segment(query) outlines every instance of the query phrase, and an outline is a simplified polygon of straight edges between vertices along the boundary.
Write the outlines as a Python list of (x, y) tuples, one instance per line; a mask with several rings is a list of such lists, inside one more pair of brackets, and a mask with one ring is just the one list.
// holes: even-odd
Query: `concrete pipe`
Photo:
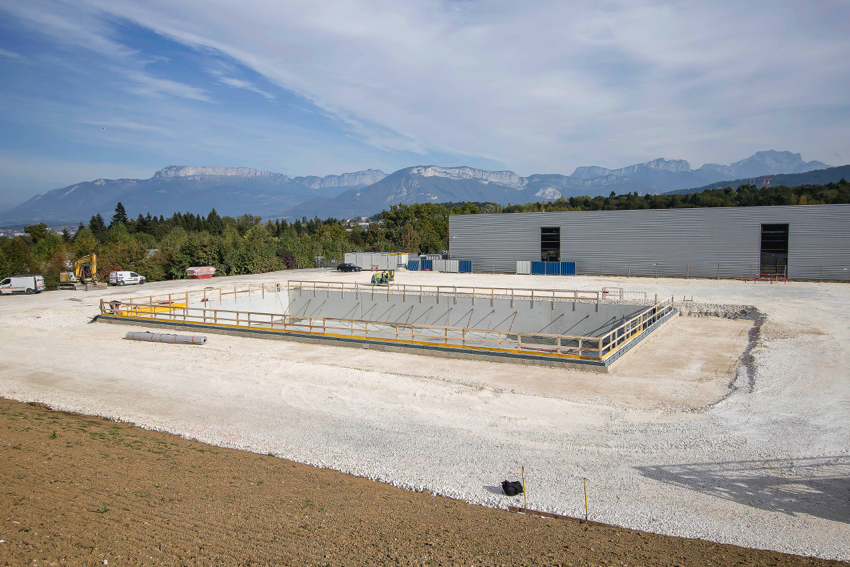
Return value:
[(206, 343), (206, 336), (200, 336), (180, 335), (143, 332), (127, 332), (124, 339), (131, 340), (135, 340), (151, 342), (171, 343), (178, 344), (189, 344), (202, 345)]

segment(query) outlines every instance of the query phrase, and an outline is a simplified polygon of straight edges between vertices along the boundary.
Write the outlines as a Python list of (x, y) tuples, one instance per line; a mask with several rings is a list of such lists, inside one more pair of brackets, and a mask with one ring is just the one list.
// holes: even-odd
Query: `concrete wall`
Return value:
[(789, 247), (788, 274), (791, 279), (815, 279), (850, 280), (850, 205), (811, 205), (804, 206), (751, 207), (507, 214), (485, 215), (451, 215), (450, 220), (450, 252), (453, 259), (472, 261), (474, 272), (515, 272), (517, 261), (540, 260), (540, 227), (561, 227), (561, 260), (575, 262), (577, 274), (625, 275), (726, 278), (751, 277), (760, 270), (761, 224), (789, 224)]
[(193, 304), (191, 307), (260, 313), (266, 313), (417, 324), (580, 336), (600, 336), (646, 308), (643, 306), (587, 303), (555, 302), (547, 301), (535, 300), (533, 306), (529, 299), (515, 300), (511, 306), (511, 299), (495, 299), (476, 297), (458, 297), (456, 304), (453, 296), (417, 295), (391, 293), (388, 298), (386, 288), (377, 287), (374, 295), (369, 291), (362, 291), (358, 294), (348, 290), (344, 296), (338, 291), (319, 291), (314, 295), (312, 290), (292, 290), (288, 302), (285, 289), (279, 294), (266, 293), (265, 300), (257, 293), (250, 299), (241, 296), (235, 300), (225, 298), (221, 304), (216, 300)]

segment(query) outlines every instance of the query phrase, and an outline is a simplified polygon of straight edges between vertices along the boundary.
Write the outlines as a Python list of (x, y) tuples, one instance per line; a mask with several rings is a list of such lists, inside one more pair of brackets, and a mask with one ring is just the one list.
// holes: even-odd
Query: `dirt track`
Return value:
[(318, 469), (268, 456), (212, 447), (182, 438), (100, 418), (49, 411), (43, 408), (0, 399), (0, 540), (0, 564), (15, 565), (319, 565), (839, 565), (834, 562), (601, 526), (535, 518), (401, 489), (328, 470)]

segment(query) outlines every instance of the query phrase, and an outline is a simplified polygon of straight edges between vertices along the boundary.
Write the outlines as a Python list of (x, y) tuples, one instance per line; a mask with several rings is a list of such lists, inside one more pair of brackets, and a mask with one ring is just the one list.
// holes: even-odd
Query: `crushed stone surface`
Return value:
[(100, 288), (85, 292), (50, 292), (32, 296), (0, 297), (0, 320), (6, 333), (0, 349), (0, 397), (44, 403), (53, 408), (113, 418), (221, 446), (276, 456), (501, 509), (517, 501), (501, 494), (500, 481), (517, 478), (524, 467), (529, 508), (577, 517), (584, 515), (583, 478), (587, 478), (591, 519), (634, 529), (831, 559), (850, 559), (850, 286), (833, 283), (745, 283), (740, 281), (413, 273), (397, 272), (397, 281), (416, 284), (585, 289), (615, 286), (651, 297), (674, 297), (682, 315), (617, 363), (608, 375), (539, 367), (461, 360), (209, 334), (206, 347), (122, 341), (125, 331), (141, 328), (92, 322), (100, 300), (287, 278), (366, 282), (370, 274), (301, 271), (199, 281), (162, 282), (133, 288)]

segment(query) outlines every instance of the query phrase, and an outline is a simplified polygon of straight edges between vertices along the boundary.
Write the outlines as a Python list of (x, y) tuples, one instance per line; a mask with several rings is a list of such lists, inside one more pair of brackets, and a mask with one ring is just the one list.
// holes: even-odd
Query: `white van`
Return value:
[(3, 279), (0, 283), (0, 295), (20, 293), (27, 294), (39, 293), (47, 289), (42, 275), (17, 275)]
[(128, 271), (114, 271), (109, 273), (109, 284), (121, 286), (135, 284), (143, 284), (146, 282), (146, 278), (134, 272)]

